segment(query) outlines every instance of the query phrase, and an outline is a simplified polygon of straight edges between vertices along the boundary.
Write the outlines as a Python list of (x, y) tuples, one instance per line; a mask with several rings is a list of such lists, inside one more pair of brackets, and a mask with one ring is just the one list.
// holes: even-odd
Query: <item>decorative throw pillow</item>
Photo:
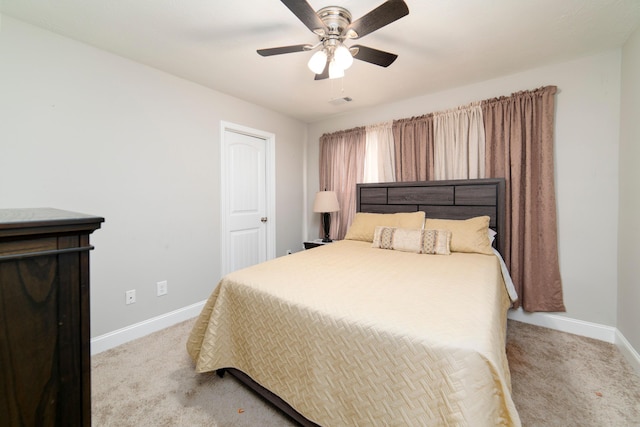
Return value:
[(423, 227), (425, 214), (422, 210), (417, 212), (405, 213), (384, 214), (372, 213), (366, 213), (358, 212), (355, 217), (345, 236), (345, 240), (356, 240), (372, 242), (376, 226), (382, 226), (403, 228), (420, 229)]
[(487, 254), (493, 254), (491, 245), (488, 234), (488, 230), (490, 218), (489, 216), (482, 216), (464, 220), (455, 220), (435, 219), (427, 218), (425, 222), (425, 228), (432, 229), (444, 229), (452, 232), (450, 247), (452, 252), (461, 252)]
[(372, 248), (388, 249), (423, 254), (429, 254), (450, 255), (450, 249), (451, 231), (443, 230), (408, 229), (379, 226), (375, 229)]

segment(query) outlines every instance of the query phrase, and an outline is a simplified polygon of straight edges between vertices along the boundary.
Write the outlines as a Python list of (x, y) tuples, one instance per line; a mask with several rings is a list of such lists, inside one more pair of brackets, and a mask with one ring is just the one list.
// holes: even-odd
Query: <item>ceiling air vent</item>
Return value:
[(350, 97), (343, 97), (339, 98), (335, 98), (330, 100), (329, 103), (335, 106), (337, 106), (345, 104), (352, 101), (352, 98)]

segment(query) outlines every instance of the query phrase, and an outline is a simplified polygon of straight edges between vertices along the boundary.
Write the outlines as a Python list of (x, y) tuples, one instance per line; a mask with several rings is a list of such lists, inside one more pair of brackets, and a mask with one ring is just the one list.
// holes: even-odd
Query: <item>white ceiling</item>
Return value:
[[(356, 60), (343, 79), (317, 81), (305, 65), (312, 53), (304, 52), (268, 57), (259, 56), (255, 49), (317, 42), (317, 38), (278, 0), (0, 0), (0, 12), (211, 88), (309, 122), (344, 112), (394, 101), (488, 79), (621, 46), (640, 23), (640, 0), (407, 0), (409, 15), (350, 44), (359, 44), (398, 54), (398, 59), (387, 69)], [(315, 10), (331, 5), (343, 6), (351, 12), (355, 20), (381, 4), (384, 0), (307, 0)], [(339, 97), (352, 97), (353, 102), (336, 106), (328, 101)]]

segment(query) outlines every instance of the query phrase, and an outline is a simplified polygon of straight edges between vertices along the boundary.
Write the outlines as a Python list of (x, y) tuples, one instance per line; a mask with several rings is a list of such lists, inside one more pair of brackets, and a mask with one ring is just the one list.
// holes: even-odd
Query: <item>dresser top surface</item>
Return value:
[(0, 231), (11, 229), (49, 227), (58, 225), (85, 224), (93, 224), (95, 228), (100, 228), (100, 223), (104, 222), (104, 218), (92, 215), (51, 208), (17, 208), (15, 209), (0, 209)]

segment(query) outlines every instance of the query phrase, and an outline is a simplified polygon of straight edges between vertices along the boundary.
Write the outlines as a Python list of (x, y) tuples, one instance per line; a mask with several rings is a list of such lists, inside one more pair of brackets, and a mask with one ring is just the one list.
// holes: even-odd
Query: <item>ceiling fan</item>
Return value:
[(302, 44), (256, 50), (262, 56), (270, 56), (298, 52), (311, 51), (321, 47), (311, 58), (308, 63), (308, 67), (316, 74), (315, 80), (338, 78), (344, 76), (344, 70), (351, 66), (353, 58), (384, 67), (391, 65), (398, 55), (361, 45), (345, 46), (344, 41), (363, 37), (409, 14), (408, 8), (404, 0), (388, 0), (362, 17), (352, 22), (352, 16), (347, 9), (337, 6), (324, 7), (316, 12), (306, 0), (281, 0), (305, 26), (318, 36), (319, 41), (316, 45)]

